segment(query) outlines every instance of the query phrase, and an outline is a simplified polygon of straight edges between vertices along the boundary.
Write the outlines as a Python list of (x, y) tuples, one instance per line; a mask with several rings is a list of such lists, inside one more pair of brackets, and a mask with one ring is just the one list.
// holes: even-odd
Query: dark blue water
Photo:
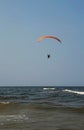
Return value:
[(84, 130), (84, 87), (0, 87), (0, 129), (3, 130), (14, 130), (18, 129), (31, 130), (75, 130)]
[(37, 103), (35, 102), (40, 103), (46, 103), (50, 104), (48, 103), (55, 105), (53, 106), (58, 105), (60, 105), (70, 107), (84, 107), (84, 87), (66, 87), (68, 88), (62, 87), (0, 87), (0, 103), (5, 103), (3, 104), (10, 103), (32, 103), (30, 102)]

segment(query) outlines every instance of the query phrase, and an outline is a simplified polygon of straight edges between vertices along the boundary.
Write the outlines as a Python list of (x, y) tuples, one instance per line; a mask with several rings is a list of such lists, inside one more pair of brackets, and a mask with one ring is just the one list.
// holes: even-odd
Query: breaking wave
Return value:
[(75, 91), (67, 89), (66, 89), (62, 91), (73, 93), (81, 95), (84, 95), (84, 91), (80, 92), (81, 91)]

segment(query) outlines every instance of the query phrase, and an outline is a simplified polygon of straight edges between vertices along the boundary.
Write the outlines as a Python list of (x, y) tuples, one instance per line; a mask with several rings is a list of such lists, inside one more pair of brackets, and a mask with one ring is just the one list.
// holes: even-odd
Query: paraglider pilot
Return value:
[(48, 54), (47, 56), (48, 60), (50, 58), (50, 54)]

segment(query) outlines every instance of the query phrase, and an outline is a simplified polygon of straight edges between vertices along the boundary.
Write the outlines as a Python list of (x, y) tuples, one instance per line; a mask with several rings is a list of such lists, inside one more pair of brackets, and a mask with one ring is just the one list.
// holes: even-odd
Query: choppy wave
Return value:
[(67, 89), (66, 89), (62, 91), (73, 93), (74, 93), (82, 95), (84, 95), (84, 92), (76, 91), (71, 90)]

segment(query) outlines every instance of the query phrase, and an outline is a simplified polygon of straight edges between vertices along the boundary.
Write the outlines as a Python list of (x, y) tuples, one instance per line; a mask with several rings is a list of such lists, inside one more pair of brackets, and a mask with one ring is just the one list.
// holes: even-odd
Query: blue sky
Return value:
[[(5, 86), (3, 85), (12, 86), (20, 86), (18, 85), (25, 86), (49, 86), (74, 86), (84, 86), (84, 0), (0, 0), (0, 86)], [(62, 41), (63, 44), (59, 44), (54, 41), (55, 40), (47, 39), (44, 40), (40, 43), (38, 43), (37, 40), (41, 35), (53, 35), (59, 37)], [(50, 53), (52, 58), (48, 59), (47, 58), (47, 54)]]

